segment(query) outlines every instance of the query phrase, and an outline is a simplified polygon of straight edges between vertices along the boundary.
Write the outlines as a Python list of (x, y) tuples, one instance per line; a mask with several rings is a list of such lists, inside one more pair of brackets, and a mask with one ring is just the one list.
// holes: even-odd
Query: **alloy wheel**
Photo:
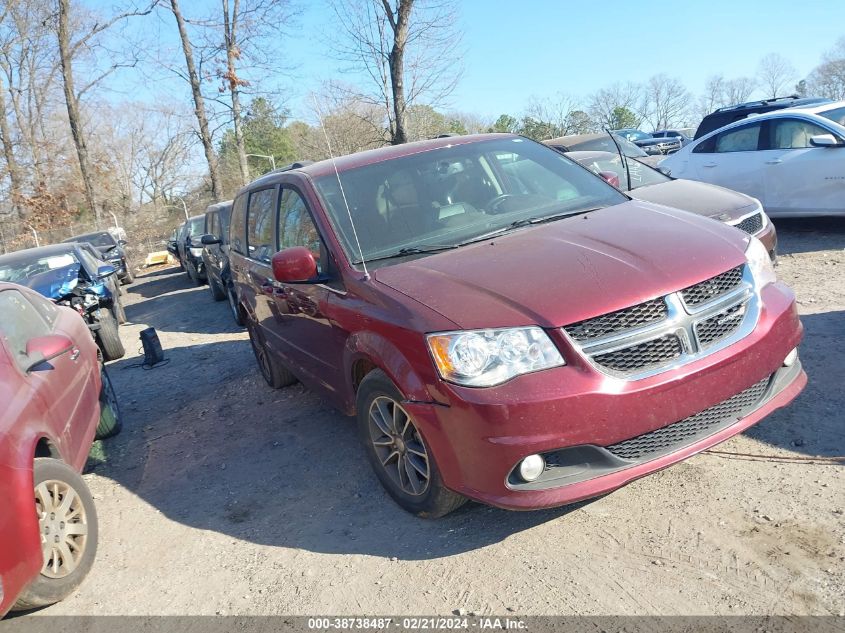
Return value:
[(409, 414), (394, 399), (384, 396), (378, 396), (371, 404), (368, 414), (370, 438), (379, 461), (392, 481), (408, 495), (417, 496), (422, 495), (428, 490), (430, 479), (429, 457), (424, 443)]
[(43, 558), (42, 575), (55, 579), (67, 577), (76, 569), (83, 557), (88, 537), (88, 517), (81, 498), (73, 488), (65, 482), (57, 480), (49, 480), (40, 483), (35, 489), (35, 498), (40, 530)]

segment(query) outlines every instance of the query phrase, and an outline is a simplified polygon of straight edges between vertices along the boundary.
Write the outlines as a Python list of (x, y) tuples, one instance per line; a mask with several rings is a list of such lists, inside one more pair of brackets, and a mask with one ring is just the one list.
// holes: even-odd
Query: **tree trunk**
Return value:
[(21, 216), (20, 208), (22, 188), (21, 173), (14, 152), (6, 107), (5, 93), (5, 89), (2, 77), (0, 77), (0, 136), (2, 136), (3, 151), (10, 179), (10, 193), (12, 213), (15, 219)]
[(86, 201), (89, 207), (95, 214), (96, 222), (99, 227), (101, 217), (100, 210), (95, 201), (89, 156), (81, 124), (81, 119), (78, 102), (75, 95), (70, 38), (68, 26), (69, 0), (59, 0), (58, 25), (57, 33), (65, 99), (70, 127), (77, 153), (85, 194)]
[(213, 199), (218, 202), (223, 197), (216, 156), (213, 146), (203, 97), (201, 91), (201, 86), (193, 56), (193, 50), (185, 26), (185, 22), (178, 4), (178, 0), (171, 0), (171, 8), (176, 20), (184, 54), (195, 107), (195, 113), (199, 127), (200, 135), (209, 169)]
[(240, 81), (237, 76), (236, 67), (236, 60), (239, 54), (236, 41), (237, 33), (237, 19), (239, 8), (239, 0), (234, 0), (234, 10), (230, 18), (228, 0), (222, 0), (224, 15), (224, 32), (227, 56), (227, 79), (231, 96), (234, 133), (241, 175), (242, 185), (247, 184), (250, 180), (244, 139), (242, 130), (241, 109), (239, 90)]
[(406, 105), (404, 87), (404, 53), (407, 42), (409, 17), (414, 0), (400, 0), (395, 18), (392, 9), (388, 0), (382, 0), (394, 34), (392, 48), (389, 55), (389, 60), (391, 87), (393, 99), (394, 126), (392, 144), (397, 145), (407, 142), (406, 119)]

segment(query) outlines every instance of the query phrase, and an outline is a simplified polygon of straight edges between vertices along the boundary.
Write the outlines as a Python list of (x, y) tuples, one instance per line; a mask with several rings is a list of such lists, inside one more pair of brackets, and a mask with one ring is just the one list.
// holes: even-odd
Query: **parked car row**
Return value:
[(528, 509), (561, 505), (605, 493), (730, 438), (791, 401), (807, 382), (796, 350), (803, 334), (792, 292), (774, 275), (775, 231), (758, 200), (723, 189), (664, 176), (628, 155), (643, 153), (617, 136), (577, 140), (600, 144), (597, 151), (577, 151), (572, 139), (557, 139), (556, 149), (516, 135), (460, 135), (369, 151), (311, 164), (299, 163), (269, 173), (241, 189), (232, 202), (208, 210), (202, 232), (204, 266), (216, 300), (224, 289), (247, 332), (262, 377), (274, 389), (300, 381), (358, 420), (359, 439), (378, 478), (397, 504), (418, 516), (440, 517), (470, 499), (505, 508)]

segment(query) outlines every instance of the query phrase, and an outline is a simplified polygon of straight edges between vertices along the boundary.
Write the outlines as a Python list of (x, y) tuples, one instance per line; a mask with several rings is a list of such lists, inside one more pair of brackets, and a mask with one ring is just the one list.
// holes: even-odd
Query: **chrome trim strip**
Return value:
[[(619, 334), (607, 336), (586, 342), (579, 342), (569, 335), (564, 327), (559, 329), (573, 347), (583, 355), (593, 368), (605, 375), (628, 381), (644, 379), (679, 367), (724, 349), (745, 337), (756, 328), (760, 313), (760, 296), (749, 267), (744, 264), (740, 286), (734, 290), (693, 308), (688, 307), (683, 300), (680, 290), (665, 296), (668, 317), (661, 321)], [(594, 356), (622, 350), (663, 337), (672, 333), (681, 340), (682, 354), (663, 365), (626, 375), (607, 368), (594, 361)], [(738, 305), (746, 305), (740, 325), (732, 334), (709, 345), (701, 346), (695, 326), (709, 318)]]

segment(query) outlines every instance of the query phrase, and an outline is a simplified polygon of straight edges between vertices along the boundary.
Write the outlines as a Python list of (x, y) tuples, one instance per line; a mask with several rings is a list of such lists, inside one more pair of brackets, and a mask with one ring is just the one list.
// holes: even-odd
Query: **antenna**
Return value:
[(345, 193), (333, 153), (330, 141), (316, 97), (312, 93), (312, 98), (315, 108), (327, 145), (330, 157), (335, 173), (343, 201), (345, 207), (348, 215), (357, 247), (358, 248), (362, 266), (364, 271), (364, 280), (370, 279), (363, 252), (347, 199)]

